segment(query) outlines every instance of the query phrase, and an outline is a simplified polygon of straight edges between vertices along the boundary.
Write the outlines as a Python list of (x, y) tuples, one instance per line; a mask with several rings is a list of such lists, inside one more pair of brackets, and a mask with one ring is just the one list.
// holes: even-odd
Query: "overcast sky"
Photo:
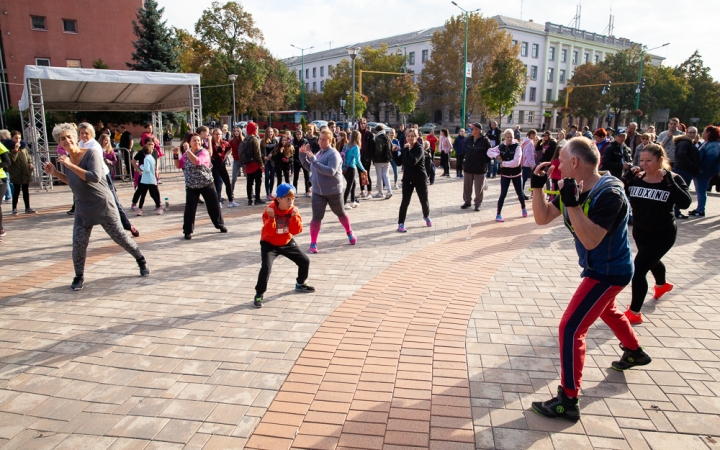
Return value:
[[(443, 25), (447, 18), (460, 12), (449, 0), (368, 0), (360, 1), (328, 0), (246, 0), (240, 2), (253, 17), (264, 36), (265, 44), (276, 57), (284, 58), (300, 54), (290, 44), (300, 47), (314, 47), (310, 52), (345, 46), (355, 43)], [(720, 53), (717, 49), (717, 27), (720, 22), (720, 10), (717, 6), (717, 0), (694, 0), (683, 2), (672, 0), (626, 0), (590, 1), (585, 0), (582, 5), (581, 29), (600, 34), (607, 27), (611, 10), (615, 18), (614, 35), (642, 43), (651, 48), (670, 42), (669, 46), (652, 52), (667, 58), (665, 64), (672, 66), (683, 63), (697, 48), (716, 79), (720, 79)], [(543, 23), (547, 21), (568, 26), (574, 17), (578, 0), (510, 0), (496, 1), (456, 0), (459, 5), (468, 10), (482, 8), (481, 12), (487, 16), (502, 15)], [(212, 0), (157, 0), (165, 9), (165, 17), (170, 25), (193, 31), (195, 23), (203, 10), (210, 6)], [(684, 6), (693, 6), (692, 12)]]

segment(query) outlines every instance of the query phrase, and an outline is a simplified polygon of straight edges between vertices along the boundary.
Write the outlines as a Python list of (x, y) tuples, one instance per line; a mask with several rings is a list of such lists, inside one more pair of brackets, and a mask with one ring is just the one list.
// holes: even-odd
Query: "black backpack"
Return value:
[(386, 134), (378, 134), (374, 139), (374, 159), (376, 159), (380, 162), (389, 162), (390, 160), (391, 154), (389, 154), (389, 140)]
[(252, 153), (251, 147), (248, 142), (252, 139), (257, 139), (253, 136), (250, 136), (243, 141), (241, 145), (242, 145), (242, 153), (241, 151), (242, 159), (244, 164), (251, 164), (254, 160), (254, 156)]

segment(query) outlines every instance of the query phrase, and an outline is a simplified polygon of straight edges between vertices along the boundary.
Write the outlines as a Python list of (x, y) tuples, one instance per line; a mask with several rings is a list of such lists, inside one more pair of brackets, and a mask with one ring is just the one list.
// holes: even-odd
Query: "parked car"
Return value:
[(427, 123), (419, 127), (419, 131), (425, 134), (429, 133), (431, 131), (438, 131), (441, 127), (441, 125), (433, 123)]
[(246, 128), (248, 122), (246, 121), (238, 121), (237, 123), (236, 121), (234, 127), (238, 127), (242, 129)]
[(322, 120), (315, 120), (310, 123), (312, 123), (319, 129), (324, 126), (326, 126), (328, 125), (328, 121)]

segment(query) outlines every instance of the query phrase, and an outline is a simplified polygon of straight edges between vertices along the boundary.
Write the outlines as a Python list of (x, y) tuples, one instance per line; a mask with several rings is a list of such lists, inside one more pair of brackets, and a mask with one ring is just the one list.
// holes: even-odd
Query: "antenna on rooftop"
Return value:
[(520, 3), (520, 18), (522, 21), (523, 15), (523, 8), (524, 0), (521, 0)]
[(329, 49), (333, 48), (332, 47), (332, 45), (333, 41), (329, 41), (327, 42), (329, 45)]
[(580, 29), (581, 15), (581, 4), (576, 5), (576, 14), (573, 18), (568, 26), (576, 29)]

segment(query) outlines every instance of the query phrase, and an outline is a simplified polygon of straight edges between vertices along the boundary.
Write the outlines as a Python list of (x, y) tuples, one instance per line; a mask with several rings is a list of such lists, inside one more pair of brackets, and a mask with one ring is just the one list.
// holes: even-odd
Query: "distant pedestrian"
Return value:
[(401, 149), (393, 150), (393, 155), (398, 165), (403, 167), (402, 190), (402, 198), (399, 211), (398, 224), (397, 232), (404, 233), (407, 231), (404, 224), (406, 219), (407, 209), (410, 203), (413, 191), (417, 193), (421, 206), (424, 219), (427, 227), (432, 227), (432, 222), (430, 218), (430, 208), (428, 196), (428, 178), (426, 170), (425, 161), (426, 153), (422, 146), (417, 140), (418, 137), (417, 132), (413, 127), (406, 130), (406, 142), (405, 147)]

